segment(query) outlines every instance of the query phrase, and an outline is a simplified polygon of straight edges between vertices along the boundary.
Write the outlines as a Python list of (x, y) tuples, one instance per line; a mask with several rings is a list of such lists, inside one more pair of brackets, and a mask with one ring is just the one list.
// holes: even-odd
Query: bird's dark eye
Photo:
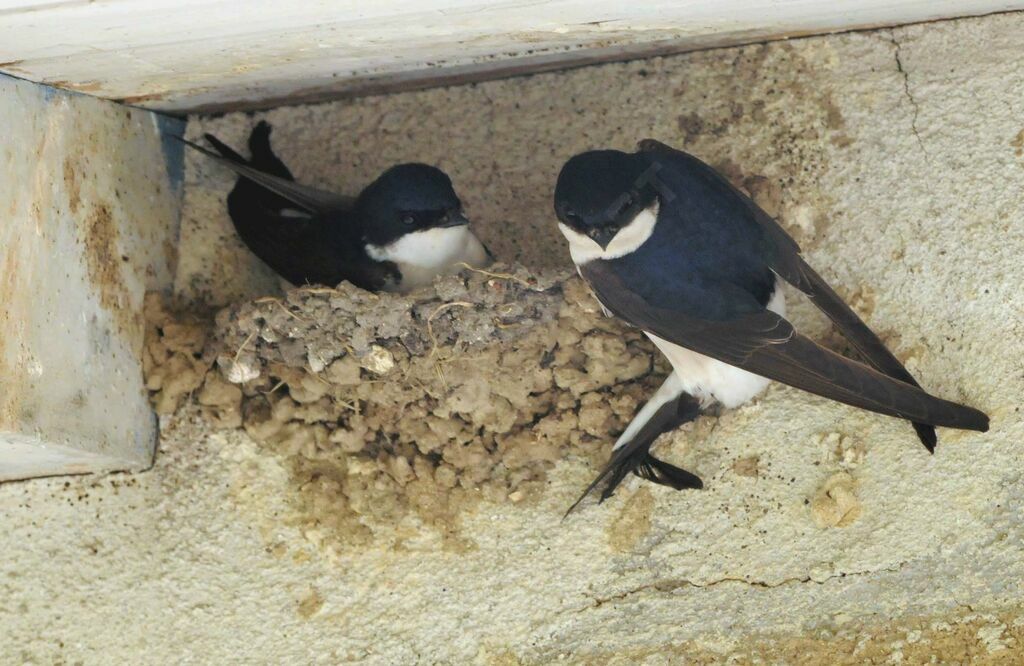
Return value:
[(565, 211), (564, 216), (569, 223), (573, 226), (579, 228), (583, 226), (583, 221), (582, 217), (578, 214), (570, 211)]
[(630, 194), (624, 196), (620, 205), (617, 211), (616, 215), (620, 215), (625, 212), (634, 205), (635, 201), (634, 195)]
[(415, 217), (410, 214), (406, 214), (402, 216), (401, 221), (406, 225), (413, 225), (415, 222)]

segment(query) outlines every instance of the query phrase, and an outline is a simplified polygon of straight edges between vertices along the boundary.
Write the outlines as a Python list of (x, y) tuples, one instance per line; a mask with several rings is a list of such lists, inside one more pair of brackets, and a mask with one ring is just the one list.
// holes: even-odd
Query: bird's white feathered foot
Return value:
[(701, 412), (701, 401), (685, 392), (677, 373), (672, 372), (647, 403), (642, 407), (616, 442), (609, 461), (598, 475), (566, 513), (571, 513), (594, 489), (603, 484), (599, 503), (609, 498), (617, 487), (630, 472), (650, 481), (680, 490), (685, 489), (701, 489), (703, 485), (699, 477), (687, 471), (658, 459), (649, 453), (651, 446), (660, 435), (696, 418)]

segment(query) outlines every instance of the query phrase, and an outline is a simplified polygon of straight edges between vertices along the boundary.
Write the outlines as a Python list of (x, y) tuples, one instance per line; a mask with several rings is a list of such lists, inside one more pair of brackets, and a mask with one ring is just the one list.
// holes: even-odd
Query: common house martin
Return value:
[(247, 159), (209, 133), (204, 136), (216, 152), (187, 140), (188, 145), (240, 175), (227, 199), (228, 211), (238, 235), (255, 255), (292, 285), (315, 284), (334, 286), (345, 280), (366, 290), (408, 292), (431, 283), (437, 275), (455, 272), (467, 265), (476, 269), (488, 265), (493, 258), (472, 231), (448, 176), (436, 167), (418, 163), (399, 164), (388, 169), (354, 198), (296, 183), (289, 169), (273, 152), (270, 143), (271, 126), (263, 120), (250, 133), (249, 146), (251, 157)]
[[(703, 487), (698, 476), (651, 456), (650, 447), (659, 435), (693, 419), (715, 402), (728, 409), (743, 404), (763, 391), (771, 379), (868, 411), (910, 420), (924, 446), (932, 453), (937, 443), (935, 426), (986, 432), (990, 420), (979, 410), (929, 395), (841, 297), (804, 261), (798, 245), (772, 217), (702, 160), (653, 140), (644, 140), (635, 153), (599, 149), (574, 156), (563, 167), (557, 181), (553, 205), (576, 268), (606, 311), (643, 331), (671, 363), (673, 370), (616, 441), (609, 461), (571, 509), (602, 483), (600, 502), (609, 497), (628, 473), (678, 489)], [(781, 281), (792, 284), (828, 316), (864, 360), (858, 361), (830, 351), (798, 333), (786, 318)]]

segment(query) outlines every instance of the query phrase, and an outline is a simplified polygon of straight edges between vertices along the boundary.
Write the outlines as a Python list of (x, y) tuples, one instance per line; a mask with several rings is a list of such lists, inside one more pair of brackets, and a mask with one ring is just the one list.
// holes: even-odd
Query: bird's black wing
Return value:
[(787, 320), (767, 310), (733, 319), (718, 321), (697, 319), (678, 310), (652, 304), (633, 291), (609, 262), (594, 260), (582, 266), (581, 273), (602, 303), (617, 316), (665, 340), (748, 371), (836, 401), (879, 413), (932, 425), (983, 431), (988, 429), (988, 418), (978, 410), (933, 397), (917, 387), (890, 377), (871, 367), (828, 350), (796, 332)]
[[(359, 230), (351, 210), (352, 199), (295, 183), (289, 170), (272, 152), (269, 142), (270, 124), (260, 123), (250, 137), (251, 161), (247, 161), (227, 145), (210, 135), (205, 137), (220, 154), (191, 142), (184, 142), (242, 176), (228, 197), (228, 210), (239, 236), (252, 252), (281, 276), (295, 285), (318, 284), (333, 286), (347, 280), (364, 289), (374, 291), (391, 288), (402, 280), (397, 266), (390, 262), (375, 262), (366, 257), (359, 241)], [(294, 210), (291, 206), (300, 208), (305, 212)]]
[[(649, 138), (639, 143), (640, 150), (682, 161), (688, 166), (711, 176), (727, 187), (750, 213), (766, 234), (766, 258), (773, 271), (807, 296), (835, 324), (842, 334), (872, 367), (889, 376), (920, 388), (917, 381), (876, 335), (814, 269), (805, 262), (800, 253), (800, 247), (775, 219), (708, 165), (696, 158)], [(914, 426), (921, 441), (930, 452), (938, 442), (934, 427), (925, 423), (914, 422)]]
[[(223, 156), (191, 141), (179, 139), (187, 145), (234, 171), (239, 175), (251, 180), (314, 215), (325, 215), (338, 211), (345, 211), (351, 207), (352, 199), (338, 194), (303, 185), (288, 179), (266, 173), (250, 165), (235, 154), (235, 158)], [(218, 141), (219, 147), (225, 145)]]

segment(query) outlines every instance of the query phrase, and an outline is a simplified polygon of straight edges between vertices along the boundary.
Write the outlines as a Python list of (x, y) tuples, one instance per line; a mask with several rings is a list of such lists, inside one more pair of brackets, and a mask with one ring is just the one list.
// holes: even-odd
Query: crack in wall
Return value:
[(922, 151), (927, 157), (928, 153), (918, 129), (918, 120), (920, 112), (919, 104), (911, 91), (909, 80), (909, 74), (904, 67), (901, 56), (902, 45), (896, 36), (894, 31), (889, 31), (889, 38), (894, 48), (894, 55), (897, 71), (902, 75), (904, 94), (912, 108), (911, 129)]
[(683, 588), (705, 589), (728, 583), (734, 583), (760, 589), (773, 589), (791, 585), (808, 584), (823, 585), (832, 580), (866, 576), (887, 573), (898, 573), (910, 562), (902, 561), (892, 566), (853, 572), (840, 572), (818, 580), (811, 576), (793, 577), (774, 582), (761, 581), (732, 577), (724, 577), (700, 584), (687, 579), (674, 579), (650, 583), (615, 594), (604, 597), (591, 597), (591, 603), (574, 611), (578, 613), (598, 608), (608, 603), (615, 603), (648, 591), (667, 594)]

